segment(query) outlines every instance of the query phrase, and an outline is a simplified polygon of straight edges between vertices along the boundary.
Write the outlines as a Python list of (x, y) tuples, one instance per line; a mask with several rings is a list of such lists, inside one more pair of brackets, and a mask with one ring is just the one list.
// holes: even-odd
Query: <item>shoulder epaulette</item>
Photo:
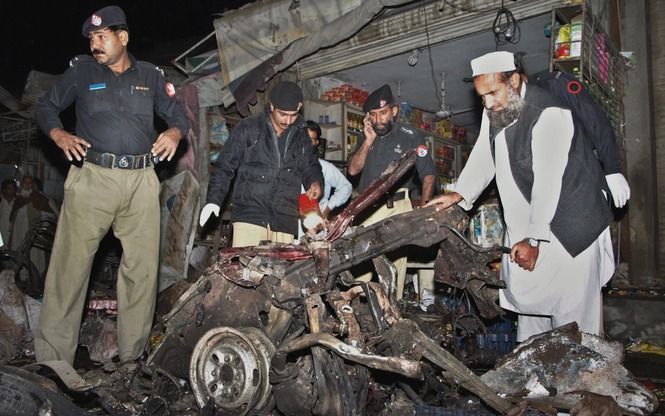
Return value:
[(69, 66), (72, 67), (79, 64), (84, 63), (95, 63), (97, 62), (92, 56), (88, 55), (77, 55), (76, 57), (72, 58), (69, 62)]
[(414, 135), (414, 131), (403, 126), (400, 126), (401, 131), (410, 135)]
[(162, 69), (158, 66), (146, 61), (137, 61), (137, 65), (139, 65), (144, 68), (148, 69), (153, 70), (160, 73), (163, 77), (165, 75), (163, 69)]

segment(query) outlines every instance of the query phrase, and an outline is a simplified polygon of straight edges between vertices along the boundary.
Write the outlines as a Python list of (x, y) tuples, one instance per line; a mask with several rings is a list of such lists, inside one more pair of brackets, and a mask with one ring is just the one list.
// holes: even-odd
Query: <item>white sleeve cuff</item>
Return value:
[(456, 190), (462, 198), (459, 202), (458, 205), (466, 211), (468, 211), (472, 209), (475, 201), (470, 201), (461, 193), (457, 190)]

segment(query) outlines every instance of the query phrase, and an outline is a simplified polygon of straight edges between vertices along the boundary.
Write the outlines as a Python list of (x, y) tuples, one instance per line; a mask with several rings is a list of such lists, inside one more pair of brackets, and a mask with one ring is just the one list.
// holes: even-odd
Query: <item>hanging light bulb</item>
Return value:
[(419, 55), (419, 51), (416, 49), (414, 49), (412, 53), (408, 58), (407, 61), (409, 66), (414, 66), (418, 63)]

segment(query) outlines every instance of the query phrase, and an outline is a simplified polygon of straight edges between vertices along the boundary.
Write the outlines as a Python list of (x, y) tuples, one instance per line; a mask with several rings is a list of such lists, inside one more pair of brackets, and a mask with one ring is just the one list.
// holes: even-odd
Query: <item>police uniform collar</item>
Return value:
[[(70, 61), (70, 67), (84, 62), (93, 63), (106, 67), (110, 72), (111, 70), (107, 65), (101, 64), (91, 55), (78, 55)], [(130, 64), (125, 72), (135, 69), (140, 61), (136, 60), (136, 59), (132, 54), (128, 52), (128, 57)]]
[(129, 64), (128, 68), (122, 73), (127, 73), (127, 72), (135, 70), (138, 66), (139, 62), (131, 53), (127, 52), (128, 56)]
[(127, 70), (130, 70), (138, 66), (138, 62), (139, 62), (131, 53), (127, 52), (128, 58), (130, 64)]

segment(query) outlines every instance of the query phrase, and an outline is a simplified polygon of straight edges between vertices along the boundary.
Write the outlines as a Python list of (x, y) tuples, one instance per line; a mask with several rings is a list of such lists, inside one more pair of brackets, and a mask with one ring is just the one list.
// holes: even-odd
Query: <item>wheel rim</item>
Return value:
[(272, 356), (274, 352), (274, 347), (268, 338), (257, 328), (240, 328), (220, 327), (209, 330), (196, 344), (190, 362), (190, 381), (197, 402), (202, 409), (212, 399), (218, 409), (225, 413), (243, 415), (254, 409), (260, 409), (269, 402), (270, 392), (268, 373)]

